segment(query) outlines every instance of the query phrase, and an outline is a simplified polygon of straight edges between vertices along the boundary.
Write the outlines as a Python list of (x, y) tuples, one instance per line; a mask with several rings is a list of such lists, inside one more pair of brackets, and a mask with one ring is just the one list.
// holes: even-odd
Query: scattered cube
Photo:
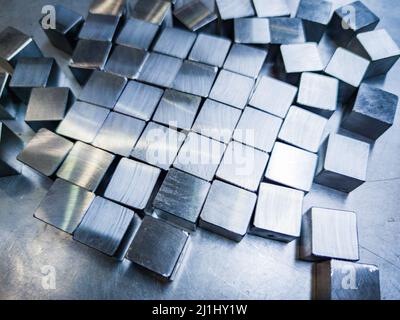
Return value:
[(271, 17), (290, 16), (291, 12), (287, 2), (287, 0), (267, 0), (269, 1), (261, 0), (253, 0), (253, 3), (258, 17)]
[[(195, 43), (189, 56), (189, 60), (207, 64), (214, 66), (221, 67), (223, 66), (231, 45), (230, 39), (226, 38), (218, 37), (211, 35), (200, 33), (197, 38)], [(210, 50), (211, 47), (214, 50)]]
[(133, 18), (151, 23), (158, 25), (167, 26), (172, 26), (172, 21), (171, 2), (163, 0), (137, 0), (128, 2), (128, 18)]
[(89, 9), (89, 13), (94, 14), (99, 14), (117, 16), (122, 16), (125, 12), (125, 0), (93, 0), (91, 4)]
[(220, 16), (222, 20), (226, 20), (245, 17), (254, 16), (255, 14), (251, 0), (216, 0), (216, 2)]
[(191, 32), (176, 28), (165, 28), (162, 32), (155, 45), (153, 49), (156, 52), (181, 59), (185, 59), (188, 55), (196, 39), (196, 33)]
[(266, 44), (270, 43), (271, 38), (270, 40), (269, 20), (264, 18), (243, 18), (239, 19), (235, 19), (234, 23), (235, 43), (252, 44)]
[(298, 18), (275, 17), (269, 19), (271, 38), (271, 44), (279, 45), (284, 44), (304, 43), (306, 41), (304, 28), (302, 20)]
[(83, 26), (79, 34), (80, 39), (92, 40), (112, 42), (115, 33), (120, 19), (120, 17), (118, 16), (99, 14), (93, 14), (89, 13)]
[(217, 15), (212, 11), (200, 0), (193, 0), (178, 8), (174, 10), (174, 15), (183, 25), (189, 29), (194, 32), (198, 30), (212, 22), (217, 19)]
[(24, 144), (22, 140), (9, 128), (2, 122), (0, 122), (0, 177), (15, 175), (20, 173), (22, 168), (22, 164), (16, 159), (17, 155), (23, 150)]
[(156, 35), (159, 29), (158, 25), (146, 21), (135, 19), (127, 19), (121, 31), (117, 37), (115, 43), (117, 44), (139, 49), (148, 50)]
[(286, 73), (299, 73), (313, 71), (322, 71), (324, 68), (319, 52), (317, 43), (310, 43), (281, 45), (281, 52), (283, 60)]

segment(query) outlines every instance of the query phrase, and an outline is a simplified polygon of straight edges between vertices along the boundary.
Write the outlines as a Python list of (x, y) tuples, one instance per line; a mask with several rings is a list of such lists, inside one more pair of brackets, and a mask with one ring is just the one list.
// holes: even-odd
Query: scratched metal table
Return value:
[[(67, 235), (33, 218), (32, 214), (50, 186), (52, 181), (41, 178), (25, 167), (21, 176), (0, 178), (0, 298), (5, 299), (310, 299), (312, 295), (312, 264), (296, 260), (297, 251), (296, 243), (285, 244), (248, 235), (238, 244), (201, 229), (194, 233), (191, 240), (191, 246), (176, 280), (169, 284), (162, 284), (127, 261), (117, 262), (73, 240)], [(306, 198), (304, 212), (313, 205), (356, 211), (358, 215), (361, 262), (375, 264), (380, 267), (382, 299), (400, 299), (400, 207), (399, 203), (400, 185), (400, 117), (399, 112), (394, 125), (374, 146), (369, 165), (367, 183), (349, 195), (315, 185)], [(90, 0), (55, 1), (49, 0), (0, 0), (0, 30), (9, 25), (14, 26), (29, 34), (33, 34), (46, 56), (54, 56), (66, 72), (72, 76), (66, 65), (68, 58), (52, 47), (39, 27), (38, 22), (42, 6), (46, 4), (62, 3), (85, 16)], [(387, 28), (396, 41), (400, 43), (398, 12), (400, 8), (400, 3), (390, 0), (364, 0), (366, 4), (383, 19), (379, 26)], [(399, 62), (385, 78), (374, 79), (374, 83), (400, 96)], [(43, 275), (55, 269), (55, 288), (49, 288)], [(10, 122), (25, 140), (30, 138), (31, 131)], [(76, 93), (81, 88), (73, 81), (69, 84)], [(299, 0), (290, 0), (294, 11)], [(335, 4), (345, 4), (352, 1), (335, 0)]]

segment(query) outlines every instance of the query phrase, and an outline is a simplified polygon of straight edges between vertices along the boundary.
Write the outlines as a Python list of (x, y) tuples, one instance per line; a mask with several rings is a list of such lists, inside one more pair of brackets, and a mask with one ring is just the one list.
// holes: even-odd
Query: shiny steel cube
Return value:
[(120, 17), (118, 16), (99, 14), (93, 14), (89, 13), (79, 33), (79, 39), (94, 40), (101, 41), (112, 42), (119, 23)]
[[(189, 56), (189, 60), (196, 61), (202, 63), (208, 64), (213, 66), (222, 67), (225, 61), (227, 55), (229, 51), (231, 44), (230, 39), (206, 34), (201, 32), (198, 36)], [(210, 48), (215, 48), (211, 51)]]
[(115, 44), (141, 49), (148, 50), (151, 44), (156, 36), (159, 29), (158, 25), (146, 21), (135, 19), (127, 19), (122, 29), (116, 38)]
[(18, 174), (21, 172), (22, 166), (20, 162), (16, 158), (18, 154), (22, 151), (24, 145), (22, 140), (9, 128), (2, 122), (0, 122), (0, 177), (8, 176)]
[(154, 46), (153, 50), (155, 52), (182, 59), (185, 59), (188, 55), (197, 37), (196, 33), (194, 33), (184, 30), (176, 28), (165, 28), (161, 33)]
[(181, 6), (177, 7), (176, 6), (173, 14), (185, 27), (194, 32), (206, 26), (212, 22), (217, 19), (217, 14), (209, 8), (200, 0), (192, 0)]
[(172, 18), (172, 12), (171, 7), (172, 5), (170, 1), (162, 0), (127, 0), (128, 14), (128, 18), (133, 18), (141, 20), (165, 27), (171, 27), (173, 23)]
[(267, 0), (269, 1), (261, 0), (253, 0), (253, 3), (258, 17), (273, 17), (290, 16), (291, 13), (287, 0)]
[(91, 14), (96, 14), (111, 15), (120, 16), (124, 14), (125, 12), (125, 0), (93, 0), (90, 6), (89, 11)]
[(270, 28), (271, 36), (271, 44), (279, 45), (284, 44), (304, 43), (306, 40), (304, 28), (302, 20), (298, 18), (275, 17), (269, 19)]
[(216, 2), (221, 19), (224, 20), (239, 18), (252, 16), (256, 15), (251, 0), (216, 0)]
[(251, 44), (266, 44), (270, 43), (270, 39), (269, 20), (265, 18), (242, 18), (240, 19), (235, 19), (234, 23), (235, 41), (236, 43)]
[(315, 72), (324, 70), (324, 66), (318, 49), (317, 43), (307, 42), (309, 43), (297, 44), (290, 44), (281, 46), (281, 52), (284, 64), (285, 72), (290, 74), (297, 73), (316, 71)]

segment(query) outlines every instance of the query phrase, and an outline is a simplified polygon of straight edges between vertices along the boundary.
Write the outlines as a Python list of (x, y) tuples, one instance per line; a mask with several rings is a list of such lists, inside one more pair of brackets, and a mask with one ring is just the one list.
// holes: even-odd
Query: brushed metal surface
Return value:
[(255, 12), (251, 0), (216, 0), (216, 2), (220, 16), (224, 20), (232, 19), (236, 18), (247, 17), (255, 15)]
[(327, 124), (328, 120), (320, 116), (296, 106), (292, 106), (289, 110), (288, 114), (283, 124), (278, 136), (278, 139), (287, 143), (308, 151), (316, 153), (318, 151), (323, 139), (324, 130)]
[(155, 274), (165, 280), (173, 280), (180, 266), (180, 263), (184, 255), (187, 244), (189, 240), (189, 234), (182, 230), (163, 221), (147, 215), (143, 220), (141, 225), (136, 235), (131, 244), (126, 257), (129, 260)]
[(280, 47), (286, 73), (297, 73), (315, 71), (323, 71), (324, 67), (323, 63), (320, 56), (317, 43), (309, 42), (310, 43), (299, 44), (295, 44), (283, 45)]
[(287, 2), (287, 0), (267, 0), (269, 1), (261, 0), (253, 0), (253, 3), (258, 17), (273, 17), (286, 16), (290, 16), (291, 12)]
[[(189, 56), (189, 60), (195, 61), (219, 67), (223, 66), (231, 45), (231, 40), (227, 38), (219, 37), (203, 33), (200, 33), (198, 36)], [(211, 47), (214, 50), (210, 50)]]
[(95, 191), (102, 180), (114, 159), (114, 155), (89, 145), (77, 141), (60, 168), (57, 172), (57, 177), (65, 180), (77, 185), (90, 191)]
[(268, 77), (263, 76), (258, 82), (258, 83), (249, 104), (254, 107), (272, 114), (282, 118), (284, 118), (293, 102), (297, 93), (298, 89), (294, 86), (278, 80)]
[(314, 261), (332, 259), (337, 259), (355, 261), (359, 260), (359, 248), (357, 230), (357, 218), (354, 212), (320, 208), (312, 207), (303, 217), (300, 245), (300, 256), (302, 260)]
[(117, 113), (111, 111), (95, 138), (92, 144), (97, 147), (122, 156), (129, 157), (145, 126), (146, 122), (134, 118)]
[(16, 159), (17, 155), (21, 152), (24, 146), (23, 142), (7, 125), (0, 121), (0, 177), (15, 175), (21, 173), (22, 164)]
[(15, 118), (19, 109), (19, 105), (20, 103), (18, 98), (8, 90), (8, 85), (11, 77), (9, 73), (0, 69), (0, 120), (10, 120)]
[(127, 19), (121, 31), (116, 38), (115, 43), (119, 45), (148, 50), (156, 35), (159, 29), (158, 25), (146, 21), (130, 18), (132, 19)]
[(120, 17), (118, 16), (107, 15), (99, 14), (93, 14), (89, 13), (81, 30), (79, 34), (79, 38), (82, 39), (102, 41), (106, 41), (111, 42), (117, 29)]
[(255, 48), (250, 46), (239, 44), (233, 44), (224, 65), (224, 69), (253, 78), (256, 78), (260, 72), (263, 65), (267, 56), (267, 51), (262, 49)]
[(100, 197), (96, 197), (90, 206), (79, 225), (76, 229), (73, 235), (73, 239), (100, 251), (109, 256), (114, 256), (124, 237), (135, 215), (133, 211)]
[(246, 105), (252, 92), (254, 84), (254, 79), (244, 76), (225, 70), (221, 70), (214, 85), (210, 94), (210, 98), (222, 103), (227, 104), (240, 109), (243, 109)]
[(200, 107), (201, 102), (201, 98), (197, 96), (192, 95), (173, 90), (167, 89), (164, 94), (161, 100), (153, 117), (153, 121), (163, 124), (169, 127), (187, 130), (190, 130), (192, 126), (198, 111)]
[(282, 119), (273, 115), (266, 113), (250, 107), (246, 107), (235, 130), (233, 137), (234, 140), (255, 148), (265, 152), (271, 152), (276, 139), (282, 124)]
[(119, 76), (96, 70), (92, 74), (83, 88), (79, 96), (79, 100), (104, 107), (109, 109), (113, 109), (125, 86), (127, 82), (127, 79)]
[(208, 181), (211, 181), (214, 177), (221, 160), (226, 147), (224, 144), (203, 136), (190, 132), (187, 137), (175, 160), (173, 166), (178, 169)]
[(182, 29), (166, 27), (161, 33), (158, 39), (153, 48), (154, 51), (160, 53), (182, 59), (185, 59), (188, 55), (196, 39), (196, 34)]
[(93, 0), (90, 6), (89, 11), (91, 14), (100, 14), (105, 15), (120, 16), (124, 13), (125, 9), (125, 0)]
[(339, 47), (335, 41), (326, 33), (324, 33), (318, 44), (318, 48), (320, 53), (320, 56), (325, 67), (326, 69), (326, 67), (330, 61), (338, 47)]
[(200, 217), (199, 226), (223, 236), (231, 240), (239, 242), (242, 240), (246, 233), (251, 219), (257, 198), (256, 194), (250, 192), (214, 179), (202, 211)]
[(193, 125), (192, 130), (204, 136), (209, 137), (222, 142), (227, 143), (230, 141), (241, 114), (240, 110), (210, 99), (207, 99), (204, 103)]
[(269, 20), (262, 18), (242, 18), (234, 20), (234, 27), (235, 41), (236, 43), (253, 44), (266, 44), (270, 43), (270, 39)]
[(128, 0), (128, 17), (134, 18), (139, 20), (143, 20), (155, 24), (160, 25), (165, 22), (169, 15), (171, 11), (171, 4), (169, 1), (159, 0)]
[(265, 176), (268, 180), (290, 187), (304, 191), (308, 193), (311, 189), (317, 164), (317, 155), (279, 142), (276, 142), (271, 155)]
[(180, 69), (182, 64), (182, 60), (180, 59), (156, 53), (150, 53), (149, 57), (143, 67), (142, 71), (139, 76), (139, 80), (152, 84), (154, 84), (163, 87), (171, 87), (172, 84), (177, 74)]
[(165, 170), (168, 170), (174, 161), (178, 151), (185, 139), (185, 134), (158, 124), (153, 122), (149, 122), (134, 149), (132, 153), (132, 157), (153, 165)]
[(66, 139), (46, 129), (40, 129), (28, 144), (24, 148), (17, 158), (18, 160), (36, 170), (46, 176), (51, 176), (55, 173), (69, 153), (73, 146), (73, 143)]
[(35, 212), (33, 216), (40, 220), (70, 234), (72, 234), (76, 228), (95, 197), (93, 193), (86, 190), (61, 179), (57, 179), (53, 184)]
[(89, 143), (93, 142), (94, 139), (109, 114), (109, 110), (86, 103), (77, 100), (68, 112), (64, 119), (57, 128), (56, 132), (61, 135), (77, 140)]
[(270, 28), (271, 36), (271, 44), (287, 44), (302, 43), (306, 42), (305, 33), (303, 23), (301, 19), (297, 18), (274, 17), (269, 19)]
[(174, 16), (185, 26), (192, 31), (196, 31), (217, 19), (217, 15), (212, 11), (200, 0), (192, 0), (184, 5), (176, 8), (174, 12)]
[(272, 184), (262, 183), (260, 186), (255, 213), (250, 233), (263, 237), (286, 242), (289, 242), (294, 240), (300, 236), (303, 204), (304, 192)]
[(74, 68), (87, 69), (97, 69), (102, 70), (104, 67), (108, 58), (112, 45), (110, 42), (91, 40), (80, 39), (74, 51), (69, 65)]
[(213, 85), (219, 68), (210, 66), (196, 62), (188, 61), (184, 61), (172, 85), (173, 88), (180, 91), (191, 94), (204, 97), (208, 97), (208, 96)]
[(163, 90), (158, 88), (135, 81), (129, 81), (116, 104), (114, 110), (115, 111), (147, 121), (150, 120), (163, 94)]
[(191, 175), (175, 169), (171, 169), (164, 180), (153, 202), (153, 206), (156, 210), (157, 215), (166, 220), (176, 224), (182, 227), (193, 231), (196, 230), (196, 224), (210, 187), (210, 183)]

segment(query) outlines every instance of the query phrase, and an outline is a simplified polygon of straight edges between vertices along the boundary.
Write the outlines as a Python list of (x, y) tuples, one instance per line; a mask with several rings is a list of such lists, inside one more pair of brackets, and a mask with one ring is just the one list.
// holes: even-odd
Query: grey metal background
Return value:
[[(312, 295), (312, 264), (294, 259), (297, 254), (296, 242), (285, 244), (248, 235), (238, 244), (201, 229), (191, 236), (191, 246), (176, 280), (169, 284), (162, 284), (127, 261), (119, 263), (73, 240), (68, 235), (33, 218), (33, 212), (51, 185), (51, 181), (41, 178), (25, 167), (21, 176), (0, 178), (0, 299), (310, 299)], [(394, 126), (376, 142), (370, 159), (367, 182), (348, 196), (315, 184), (305, 200), (304, 212), (313, 205), (357, 211), (358, 217), (361, 262), (380, 266), (382, 299), (400, 299), (400, 112), (398, 112)], [(46, 56), (54, 56), (67, 74), (72, 76), (67, 67), (68, 57), (51, 46), (38, 24), (43, 4), (62, 3), (85, 16), (91, 0), (0, 0), (0, 29), (10, 25), (32, 34)], [(399, 18), (400, 2), (391, 0), (363, 0), (382, 20), (378, 27), (385, 27), (400, 45)], [(385, 77), (374, 79), (374, 83), (400, 96), (400, 62)], [(47, 265), (54, 266), (56, 271), (56, 290), (43, 290), (41, 268)], [(15, 126), (27, 140), (32, 132)], [(345, 4), (353, 1), (343, 0), (334, 0), (334, 4)], [(70, 84), (76, 94), (79, 90), (79, 86), (74, 82)], [(289, 0), (295, 10), (299, 0)]]

